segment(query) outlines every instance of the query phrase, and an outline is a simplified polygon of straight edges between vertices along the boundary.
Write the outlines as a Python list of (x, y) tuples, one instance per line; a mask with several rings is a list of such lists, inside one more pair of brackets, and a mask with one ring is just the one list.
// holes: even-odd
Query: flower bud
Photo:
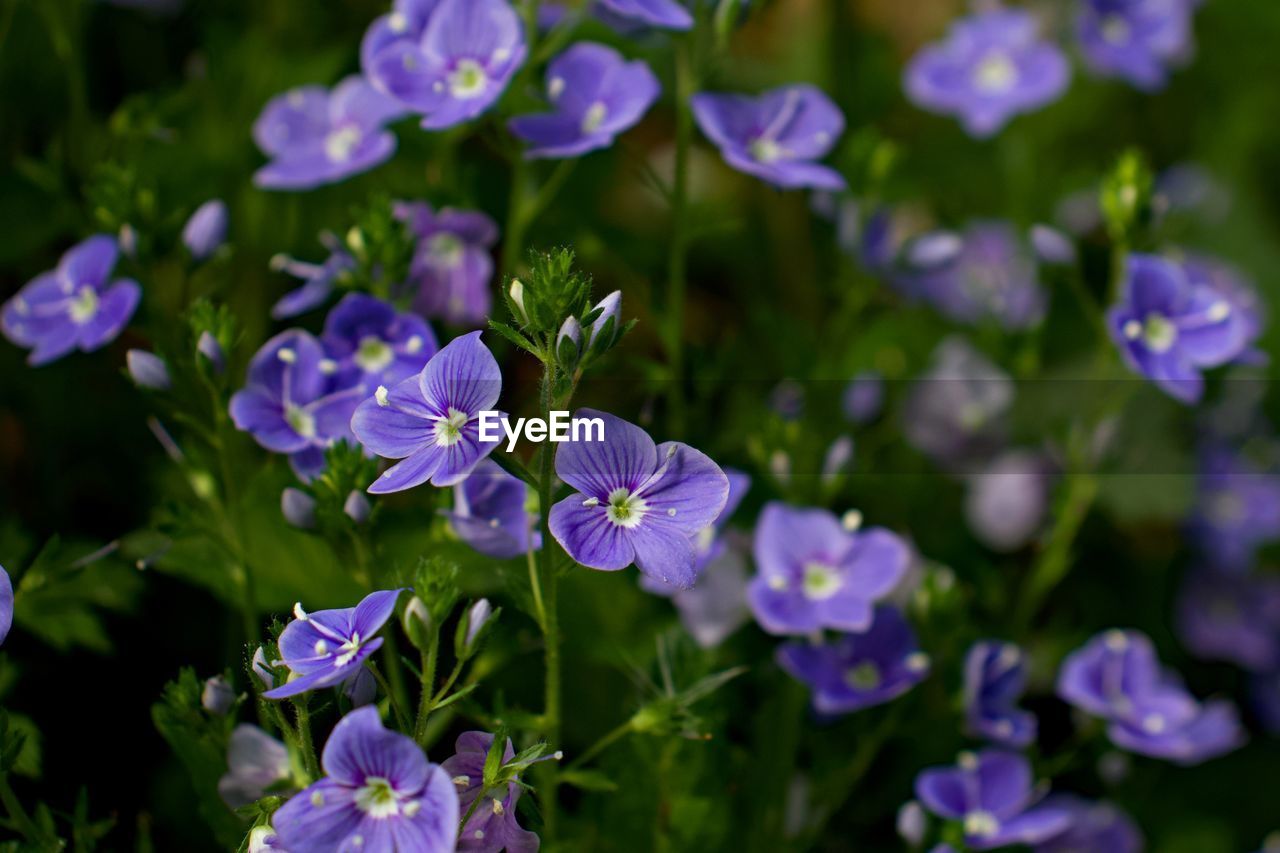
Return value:
[(126, 354), (126, 362), (128, 371), (132, 379), (139, 387), (156, 391), (168, 391), (171, 387), (171, 380), (165, 361), (158, 356), (145, 350), (131, 349)]
[(402, 619), (402, 626), (406, 635), (414, 646), (420, 650), (425, 651), (430, 645), (433, 639), (431, 630), (432, 622), (430, 612), (421, 598), (415, 595), (410, 600), (405, 609)]
[(314, 529), (316, 521), (316, 500), (306, 493), (294, 487), (287, 487), (281, 493), (281, 506), (284, 517), (294, 527), (305, 530)]
[(275, 678), (268, 664), (265, 653), (264, 648), (260, 645), (255, 651), (251, 663), (251, 669), (254, 675), (265, 689), (272, 689), (276, 686), (275, 682)]
[(524, 288), (522, 282), (518, 279), (513, 279), (510, 284), (509, 293), (510, 299), (512, 304), (516, 310), (516, 317), (521, 324), (528, 324), (529, 320), (528, 314), (524, 302)]
[(364, 493), (358, 490), (354, 490), (348, 495), (343, 507), (344, 513), (357, 524), (364, 524), (368, 519), (372, 510), (370, 502)]
[(127, 257), (131, 259), (135, 259), (137, 254), (138, 242), (138, 237), (136, 229), (131, 225), (127, 223), (120, 226), (118, 237), (118, 244), (122, 253)]
[(557, 336), (556, 347), (556, 354), (561, 367), (569, 371), (573, 370), (576, 366), (581, 355), (582, 341), (582, 326), (576, 317), (569, 316), (562, 325)]
[(225, 716), (231, 709), (237, 696), (231, 686), (223, 676), (215, 675), (204, 682), (201, 698), (202, 707), (207, 711), (219, 716)]
[(356, 673), (343, 683), (343, 693), (351, 702), (353, 707), (362, 707), (375, 701), (377, 688), (376, 681), (368, 668), (362, 666)]
[(1076, 258), (1076, 251), (1074, 246), (1067, 236), (1055, 228), (1041, 224), (1036, 224), (1030, 230), (1030, 240), (1036, 255), (1039, 260), (1047, 264), (1063, 265), (1073, 263)]
[(614, 291), (602, 299), (591, 311), (600, 313), (592, 323), (587, 346), (595, 353), (603, 352), (613, 346), (617, 339), (621, 324), (621, 291)]
[(821, 473), (821, 480), (823, 484), (828, 486), (834, 484), (841, 475), (845, 473), (854, 456), (855, 448), (854, 440), (849, 435), (840, 435), (830, 445), (824, 457)]
[(488, 599), (480, 599), (471, 606), (465, 618), (459, 625), (459, 629), (455, 638), (456, 654), (461, 658), (467, 658), (474, 654), (478, 647), (479, 641), (495, 613)]
[(225, 369), (225, 357), (222, 347), (213, 334), (206, 330), (201, 333), (197, 342), (197, 352), (206, 359), (216, 374), (221, 374)]
[(204, 203), (196, 210), (185, 225), (182, 236), (183, 241), (195, 260), (203, 261), (213, 254), (225, 241), (228, 222), (227, 206), (221, 200), (215, 199)]
[(898, 834), (910, 847), (915, 848), (921, 845), (927, 830), (926, 815), (920, 803), (914, 800), (910, 800), (902, 805), (897, 812), (896, 825)]

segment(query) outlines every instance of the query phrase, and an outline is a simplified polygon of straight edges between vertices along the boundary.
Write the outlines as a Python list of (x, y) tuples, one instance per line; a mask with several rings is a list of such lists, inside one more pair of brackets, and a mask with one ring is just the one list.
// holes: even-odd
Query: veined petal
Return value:
[(393, 466), (384, 473), (368, 487), (368, 492), (375, 494), (383, 494), (406, 490), (422, 484), (432, 477), (441, 466), (446, 458), (446, 448), (430, 443)]
[(582, 495), (573, 495), (552, 506), (549, 520), (551, 533), (575, 561), (590, 568), (615, 572), (626, 567), (636, 560), (636, 552), (631, 540), (620, 526), (610, 521), (603, 506), (584, 507)]
[(501, 392), (502, 379), (501, 372), (491, 352), (481, 341), (481, 331), (460, 336), (441, 349), (428, 363), (419, 379), (422, 396), (428, 403), (442, 413), (453, 407), (473, 418), (481, 411), (493, 409)]
[(422, 751), (411, 738), (383, 727), (377, 706), (369, 705), (350, 712), (338, 722), (325, 745), (322, 756), (323, 767), (330, 777), (346, 784), (356, 786), (363, 785), (367, 776), (384, 778), (398, 793), (409, 794), (420, 791), (427, 783), (431, 767)]
[(574, 419), (599, 419), (603, 421), (603, 441), (572, 441), (561, 444), (555, 462), (557, 476), (564, 482), (588, 496), (605, 501), (611, 492), (619, 488), (635, 489), (657, 470), (660, 462), (655, 444), (644, 430), (610, 414), (590, 409), (581, 409), (574, 413)]

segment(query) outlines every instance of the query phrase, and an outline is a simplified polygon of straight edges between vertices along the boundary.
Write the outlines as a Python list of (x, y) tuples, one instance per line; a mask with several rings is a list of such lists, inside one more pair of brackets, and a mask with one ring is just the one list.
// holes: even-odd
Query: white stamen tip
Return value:
[(841, 521), (842, 527), (848, 532), (853, 532), (859, 529), (863, 522), (863, 514), (858, 510), (852, 509), (843, 514)]
[(455, 786), (462, 787), (467, 787), (470, 783), (470, 777), (466, 775), (461, 775), (453, 777), (452, 781)]
[(387, 407), (389, 404), (388, 394), (389, 392), (385, 385), (379, 385), (375, 392), (375, 399), (379, 407)]
[(495, 815), (499, 816), (504, 815), (505, 809), (500, 801), (495, 798), (492, 802), (492, 810)]
[(328, 375), (330, 375), (336, 372), (338, 368), (337, 362), (331, 359), (321, 359), (318, 366), (321, 373)]
[(1128, 320), (1123, 327), (1123, 332), (1126, 338), (1130, 340), (1136, 340), (1141, 336), (1143, 329), (1142, 324), (1136, 320)]
[(563, 759), (564, 755), (563, 751), (557, 750), (553, 755), (554, 759), (558, 761)]
[(306, 621), (308, 617), (300, 602), (296, 602), (293, 609), (294, 618), (300, 621)]
[(314, 650), (316, 654), (321, 655), (327, 654), (328, 646), (326, 641), (322, 639), (317, 641), (314, 646)]
[(296, 362), (297, 356), (296, 351), (290, 348), (282, 348), (276, 353), (279, 360), (288, 364), (292, 364)]
[(598, 497), (590, 497), (583, 501), (582, 504), (583, 507), (594, 507), (599, 505), (600, 501)]
[(677, 514), (677, 510), (674, 508), (669, 508), (667, 511), (667, 515), (670, 517), (675, 517)]
[(1230, 305), (1225, 301), (1220, 300), (1211, 305), (1208, 311), (1208, 317), (1211, 322), (1220, 322), (1226, 319), (1230, 315), (1231, 311)]

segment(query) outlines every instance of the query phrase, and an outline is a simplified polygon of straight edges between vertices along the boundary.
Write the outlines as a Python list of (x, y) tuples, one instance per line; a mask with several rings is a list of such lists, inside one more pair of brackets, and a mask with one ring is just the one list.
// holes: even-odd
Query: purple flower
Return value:
[(916, 383), (905, 404), (904, 433), (908, 443), (939, 462), (957, 463), (983, 455), (1002, 443), (1004, 431), (1002, 421), (1013, 402), (1013, 385), (1010, 377), (962, 338), (947, 338), (935, 350), (930, 368)]
[(456, 338), (433, 356), (418, 376), (407, 378), (391, 389), (380, 385), (375, 396), (360, 404), (350, 422), (356, 438), (371, 452), (388, 459), (401, 459), (369, 487), (368, 492), (378, 494), (407, 490), (429, 480), (436, 487), (452, 486), (462, 481), (501, 442), (480, 440), (478, 421), (481, 412), (492, 410), (499, 396), (503, 379), (495, 358), (480, 340), (481, 332), (473, 332)]
[(675, 30), (689, 30), (693, 25), (693, 18), (687, 9), (676, 0), (597, 0), (601, 10), (605, 12), (607, 18), (617, 18), (627, 22), (633, 22), (650, 27)]
[(1254, 365), (1266, 365), (1270, 356), (1256, 345), (1264, 330), (1264, 305), (1254, 285), (1237, 270), (1227, 263), (1205, 255), (1192, 255), (1183, 260), (1182, 267), (1193, 288), (1204, 288), (1216, 294), (1230, 305), (1229, 321), (1235, 326), (1235, 333), (1242, 341), (1243, 352), (1234, 361)]
[(928, 768), (918, 775), (915, 784), (916, 796), (930, 811), (942, 818), (962, 822), (965, 844), (973, 849), (986, 850), (1016, 844), (1036, 844), (1052, 838), (1070, 827), (1072, 816), (1066, 809), (1048, 802), (1037, 804), (1031, 766), (1022, 755), (999, 749), (986, 749), (978, 753), (961, 753), (956, 766)]
[(334, 381), (340, 387), (359, 386), (369, 391), (381, 385), (391, 386), (419, 373), (439, 348), (431, 328), (417, 315), (397, 312), (391, 304), (363, 293), (351, 292), (328, 313), (321, 339), (329, 358), (336, 362)]
[(1102, 853), (1141, 853), (1144, 845), (1142, 834), (1129, 816), (1110, 803), (1103, 801), (1093, 801), (1069, 794), (1052, 794), (1044, 800), (1044, 807), (1065, 811), (1070, 817), (1068, 828), (1059, 834), (1034, 846), (1035, 853), (1079, 853), (1083, 851), (1098, 851)]
[(31, 350), (27, 363), (35, 367), (55, 361), (77, 348), (85, 353), (97, 350), (117, 337), (135, 312), (141, 297), (141, 287), (131, 279), (109, 280), (119, 254), (116, 239), (105, 235), (95, 235), (81, 242), (63, 255), (57, 268), (35, 277), (0, 308), (0, 330), (14, 344)]
[(273, 822), (281, 847), (293, 853), (325, 853), (337, 850), (407, 850), (435, 853), (453, 852), (457, 838), (458, 797), (445, 770), (430, 763), (413, 739), (383, 727), (376, 706), (367, 706), (348, 713), (333, 730), (323, 750), (322, 763), (326, 776), (288, 800), (274, 815)]
[(835, 515), (823, 509), (798, 509), (773, 501), (765, 506), (757, 525), (754, 550), (759, 574), (752, 580), (747, 597), (757, 620), (766, 631), (776, 634), (807, 634), (824, 628), (861, 633), (871, 627), (875, 602), (885, 598), (905, 575), (910, 558), (908, 546), (895, 534), (883, 528), (847, 530)]
[[(484, 789), (484, 766), (489, 749), (493, 746), (494, 735), (479, 731), (470, 731), (459, 736), (455, 744), (455, 754), (444, 761), (441, 766), (456, 788), (460, 812), (466, 814), (477, 798), (483, 796), (486, 801), (477, 806), (458, 837), (458, 850), (467, 853), (496, 853), (505, 849), (509, 853), (535, 853), (541, 843), (537, 835), (520, 827), (516, 818), (516, 804), (522, 792), (521, 786), (514, 780), (491, 790)], [(502, 761), (509, 762), (516, 754), (508, 738)]]
[(133, 380), (139, 387), (155, 391), (168, 391), (171, 387), (171, 378), (166, 364), (163, 359), (148, 351), (137, 349), (131, 349), (126, 352), (126, 364), (128, 372)]
[(747, 602), (747, 590), (749, 582), (745, 555), (749, 548), (749, 540), (732, 530), (729, 535), (718, 540), (722, 545), (699, 571), (695, 587), (677, 591), (670, 596), (685, 629), (701, 648), (715, 648), (751, 618)]
[(227, 750), (227, 771), (220, 779), (217, 786), (219, 795), (229, 808), (237, 809), (261, 799), (269, 790), (290, 779), (290, 763), (286, 747), (259, 727), (248, 724), (239, 724), (232, 730)]
[(1183, 642), (1195, 656), (1205, 659), (1229, 661), (1256, 672), (1280, 668), (1280, 578), (1261, 575), (1200, 571), (1189, 575), (1183, 585), (1177, 608), (1177, 626)]
[(321, 86), (305, 86), (275, 97), (264, 108), (252, 128), (257, 146), (272, 160), (254, 175), (254, 184), (263, 189), (306, 190), (336, 182), (376, 167), (391, 157), (396, 147), (396, 137), (384, 127), (401, 116), (402, 110), (396, 102), (376, 90), (360, 76), (349, 76), (330, 91)]
[(1081, 53), (1090, 69), (1101, 76), (1120, 78), (1145, 91), (1157, 90), (1165, 85), (1169, 69), (1188, 60), (1192, 49), (1192, 19), (1197, 0), (1084, 0), (1079, 5), (1077, 32)]
[(1060, 669), (1057, 688), (1060, 697), (1083, 711), (1109, 721), (1108, 736), (1119, 748), (1185, 765), (1196, 764), (1235, 749), (1244, 740), (1235, 706), (1222, 699), (1200, 704), (1185, 689), (1175, 674), (1162, 669), (1149, 638), (1136, 631), (1108, 630), (1068, 656)]
[(956, 115), (972, 137), (985, 138), (996, 133), (1015, 115), (1036, 110), (1059, 98), (1067, 88), (1071, 71), (1065, 55), (1054, 45), (1039, 38), (1037, 22), (1028, 12), (998, 8), (953, 22), (946, 40), (923, 48), (910, 62), (905, 72), (904, 85), (908, 97), (918, 106), (934, 112)]
[(971, 734), (1004, 746), (1023, 749), (1036, 739), (1037, 724), (1034, 714), (1019, 708), (1015, 705), (1025, 689), (1026, 677), (1026, 661), (1021, 649), (1014, 644), (988, 640), (975, 643), (966, 655), (964, 671), (964, 690), (967, 728)]
[(1047, 461), (1038, 452), (1015, 449), (1002, 453), (981, 471), (970, 477), (965, 502), (965, 517), (976, 537), (993, 550), (1005, 552), (1014, 551), (1029, 543), (1040, 530), (1048, 509), (1049, 497), (1049, 474)]
[(414, 304), (416, 311), (428, 317), (436, 317), (452, 324), (473, 326), (483, 324), (492, 307), (489, 285), (493, 272), (493, 261), (489, 250), (497, 242), (498, 230), (492, 219), (483, 213), (445, 208), (435, 211), (426, 203), (405, 203), (397, 206), (397, 216), (408, 223), (418, 242), (410, 269), (409, 284), (417, 289)]
[(535, 550), (541, 546), (540, 534), (533, 530), (537, 518), (526, 508), (527, 494), (525, 483), (490, 460), (484, 459), (479, 462), (465, 480), (454, 486), (454, 507), (452, 511), (442, 511), (456, 535), (479, 553), (498, 559), (505, 559), (522, 555), (532, 546)]
[(351, 439), (350, 422), (353, 411), (367, 392), (360, 387), (336, 387), (333, 375), (325, 372), (326, 357), (319, 341), (303, 330), (288, 330), (266, 342), (250, 362), (245, 388), (233, 395), (230, 402), (230, 414), (237, 428), (250, 433), (261, 446), (273, 452), (287, 454), (296, 472), (305, 479), (322, 470), (324, 450), (335, 442)]
[(527, 55), (520, 17), (506, 0), (397, 0), (392, 13), (376, 20), (365, 35), (361, 50), (363, 70), (373, 85), (406, 108), (423, 115), (422, 126), (427, 129), (445, 129), (481, 115), (497, 100)]
[(232, 708), (237, 697), (236, 693), (226, 678), (221, 675), (215, 675), (204, 682), (201, 697), (201, 705), (206, 711), (219, 716), (225, 716)]
[(574, 418), (599, 419), (603, 425), (603, 440), (570, 441), (561, 445), (556, 457), (556, 474), (577, 492), (550, 508), (550, 532), (574, 560), (587, 567), (609, 571), (621, 570), (634, 563), (643, 574), (678, 588), (691, 588), (697, 577), (697, 536), (719, 516), (728, 499), (729, 483), (723, 471), (703, 453), (683, 443), (667, 442), (657, 446), (642, 429), (610, 414), (582, 408)]
[(1062, 265), (1074, 263), (1077, 257), (1076, 248), (1068, 236), (1061, 231), (1051, 226), (1043, 224), (1034, 224), (1029, 231), (1029, 238), (1037, 258), (1043, 263), (1053, 265)]
[(756, 176), (781, 189), (805, 187), (817, 189), (842, 190), (846, 183), (839, 172), (815, 162), (830, 151), (844, 130), (843, 114), (822, 91), (811, 85), (792, 85), (774, 89), (756, 98), (742, 95), (703, 93), (693, 96), (691, 103), (694, 116), (702, 131), (720, 150), (726, 161), (735, 169)]
[(961, 235), (955, 251), (948, 251), (942, 258), (925, 260), (921, 251), (928, 242), (928, 236), (917, 240), (914, 248), (917, 267), (900, 275), (900, 282), (907, 292), (926, 300), (947, 316), (959, 322), (975, 325), (992, 318), (1006, 329), (1019, 330), (1034, 327), (1042, 321), (1047, 307), (1047, 295), (1039, 282), (1035, 258), (1029, 246), (1009, 223), (992, 221), (971, 223)]
[(226, 361), (224, 352), (216, 337), (210, 331), (206, 330), (201, 332), (197, 342), (196, 349), (203, 363), (207, 364), (216, 375), (225, 372)]
[(183, 242), (195, 260), (204, 260), (213, 254), (225, 241), (228, 224), (228, 214), (226, 204), (217, 198), (206, 202), (197, 209), (186, 223), (182, 235)]
[(875, 610), (874, 618), (864, 633), (841, 635), (831, 643), (813, 644), (807, 641), (788, 642), (779, 648), (776, 655), (778, 664), (793, 677), (811, 687), (814, 712), (825, 715), (844, 714), (889, 701), (901, 695), (926, 677), (930, 665), (928, 656), (919, 651), (913, 631), (897, 609), (882, 607)]
[(286, 487), (281, 494), (281, 505), (282, 515), (289, 524), (297, 528), (307, 530), (315, 528), (317, 501), (310, 494), (294, 487)]
[(0, 565), (0, 645), (5, 640), (12, 624), (14, 605), (14, 593), (11, 580), (4, 568)]
[[(696, 536), (694, 542), (697, 559), (695, 570), (697, 574), (697, 581), (701, 579), (702, 570), (725, 549), (725, 544), (719, 535), (743, 499), (750, 486), (750, 476), (742, 471), (730, 468), (723, 469), (729, 485), (728, 494), (724, 505), (714, 522), (701, 530)], [(640, 585), (647, 591), (657, 595), (670, 596), (686, 590), (667, 584), (649, 575), (641, 575)]]
[(354, 676), (368, 657), (383, 644), (382, 637), (374, 637), (394, 611), (396, 601), (401, 589), (373, 592), (352, 608), (323, 610), (308, 614), (297, 604), (294, 609), (295, 619), (289, 623), (281, 634), (278, 643), (283, 663), (291, 672), (291, 678), (286, 684), (264, 693), (265, 698), (279, 699), (298, 695), (307, 691), (336, 685)]
[(617, 135), (635, 125), (654, 102), (660, 91), (659, 83), (647, 64), (640, 60), (628, 62), (616, 50), (601, 44), (580, 41), (549, 63), (546, 79), (546, 94), (553, 112), (519, 116), (508, 122), (511, 132), (528, 143), (525, 158), (560, 158), (573, 157), (611, 145)]
[(883, 408), (885, 393), (883, 378), (879, 372), (869, 370), (861, 372), (852, 379), (846, 387), (842, 399), (843, 412), (846, 418), (852, 423), (860, 425), (875, 419)]
[(1209, 286), (1193, 283), (1183, 268), (1171, 261), (1157, 256), (1136, 253), (1128, 256), (1124, 301), (1108, 310), (1107, 321), (1114, 342), (1133, 371), (1147, 377), (1168, 394), (1185, 403), (1197, 403), (1203, 392), (1202, 369), (1226, 364), (1240, 355), (1247, 344), (1244, 326), (1235, 320), (1233, 304)]
[(1201, 451), (1195, 511), (1191, 523), (1192, 534), (1208, 560), (1210, 568), (1223, 571), (1243, 572), (1250, 568), (1259, 547), (1280, 540), (1280, 475), (1259, 469), (1240, 453), (1225, 445), (1211, 444)]
[(307, 312), (324, 304), (333, 290), (336, 280), (343, 275), (355, 269), (356, 263), (353, 257), (344, 250), (333, 235), (322, 235), (322, 241), (327, 241), (331, 254), (322, 265), (298, 261), (283, 255), (272, 258), (272, 267), (304, 281), (302, 285), (281, 297), (271, 309), (271, 316), (277, 320), (287, 319)]

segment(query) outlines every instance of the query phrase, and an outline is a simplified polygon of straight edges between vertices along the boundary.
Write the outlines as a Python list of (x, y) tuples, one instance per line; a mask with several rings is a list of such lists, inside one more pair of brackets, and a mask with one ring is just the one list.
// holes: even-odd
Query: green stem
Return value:
[(1031, 625), (1046, 597), (1064, 577), (1070, 567), (1074, 542), (1092, 506), (1098, 492), (1098, 482), (1095, 476), (1086, 472), (1072, 472), (1067, 475), (1054, 524), (1045, 548), (1026, 579), (1015, 613), (1014, 623), (1019, 634), (1023, 634)]
[(572, 769), (586, 764), (616, 742), (632, 732), (634, 728), (633, 720), (629, 719), (603, 736), (567, 765), (566, 770)]
[[(549, 742), (558, 747), (560, 743), (561, 703), (561, 680), (559, 634), (557, 615), (557, 582), (554, 565), (555, 541), (548, 526), (553, 494), (554, 470), (554, 444), (547, 443), (541, 448), (538, 491), (542, 546), (540, 554), (540, 582), (546, 585), (542, 595), (543, 627), (545, 654), (545, 683), (544, 732)], [(545, 818), (545, 837), (549, 840), (555, 837), (558, 771), (553, 762), (544, 762), (540, 771), (542, 778), (541, 789)], [(541, 406), (543, 417), (549, 421), (555, 376), (555, 363), (546, 363), (541, 392)]]
[(309, 712), (305, 698), (293, 701), (297, 722), (297, 731), (298, 745), (302, 753), (304, 767), (311, 779), (318, 779), (321, 775), (310, 727)]
[(421, 654), (422, 666), (422, 679), (419, 706), (414, 728), (414, 738), (422, 745), (427, 729), (427, 722), (435, 703), (433, 694), (439, 647), (439, 630), (434, 630), (426, 651)]
[(685, 39), (677, 46), (675, 62), (675, 97), (676, 101), (675, 150), (671, 203), (672, 231), (668, 257), (665, 340), (670, 373), (668, 389), (668, 421), (671, 437), (681, 437), (684, 425), (684, 386), (683, 319), (686, 287), (688, 242), (687, 227), (688, 164), (692, 135), (692, 126), (689, 102), (696, 85), (692, 57), (693, 45), (691, 39)]

